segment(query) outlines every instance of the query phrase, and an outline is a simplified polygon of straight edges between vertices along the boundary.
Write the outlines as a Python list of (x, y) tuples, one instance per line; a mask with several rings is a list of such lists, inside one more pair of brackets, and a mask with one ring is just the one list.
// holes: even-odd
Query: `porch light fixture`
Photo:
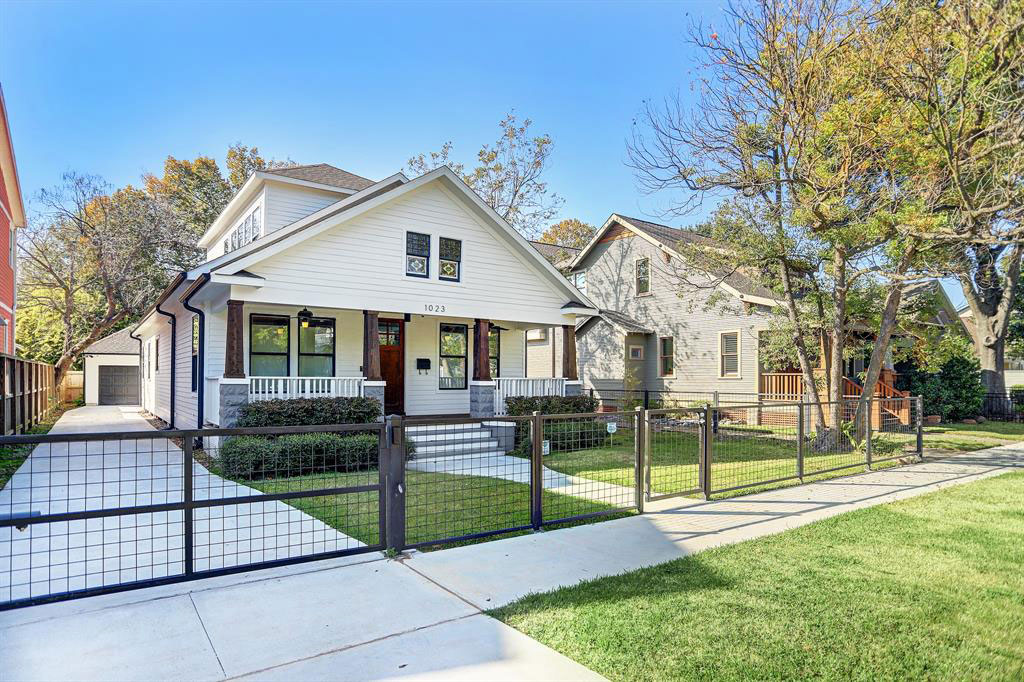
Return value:
[(296, 316), (302, 328), (308, 328), (310, 324), (313, 314), (309, 309), (305, 308), (298, 312)]

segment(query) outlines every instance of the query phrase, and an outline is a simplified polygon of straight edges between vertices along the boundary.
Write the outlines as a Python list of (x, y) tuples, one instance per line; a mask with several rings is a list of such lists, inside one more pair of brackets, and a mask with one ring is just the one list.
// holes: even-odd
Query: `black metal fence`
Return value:
[(1012, 390), (1005, 394), (995, 393), (986, 394), (982, 400), (981, 416), (993, 421), (1014, 422), (1024, 422), (1024, 391)]
[(31, 444), (36, 448), (0, 494), (0, 608), (377, 550), (397, 551), (475, 541), (486, 537), (636, 513), (649, 502), (682, 495), (710, 497), (836, 472), (922, 457), (920, 399), (873, 400), (858, 434), (852, 425), (856, 401), (822, 405), (825, 423), (839, 417), (842, 429), (819, 429), (818, 407), (800, 403), (761, 403), (554, 415), (473, 419), (388, 419), (386, 423), (337, 426), (188, 430), (7, 437), (0, 444)]

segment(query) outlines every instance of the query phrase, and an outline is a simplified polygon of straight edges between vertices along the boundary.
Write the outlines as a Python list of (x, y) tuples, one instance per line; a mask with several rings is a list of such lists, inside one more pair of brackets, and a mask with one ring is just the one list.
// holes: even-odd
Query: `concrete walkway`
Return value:
[[(480, 454), (466, 454), (414, 459), (408, 462), (407, 468), (416, 471), (488, 477), (526, 484), (530, 483), (530, 461), (524, 458), (501, 454), (484, 453)], [(542, 470), (543, 487), (549, 491), (582, 498), (618, 507), (629, 507), (636, 504), (636, 488), (597, 481), (556, 471), (544, 466)]]
[[(183, 517), (179, 510), (26, 526), (24, 530), (0, 527), (0, 601), (17, 599), (181, 574), (184, 570)], [(180, 502), (183, 498), (183, 453), (172, 441), (160, 437), (128, 440), (99, 440), (38, 445), (0, 493), (0, 515), (47, 514)], [(269, 501), (195, 509), (194, 518), (195, 569), (199, 571), (360, 547), (364, 544), (283, 502)], [(67, 411), (51, 429), (50, 434), (155, 431), (137, 407), (93, 406)], [(228, 498), (262, 494), (258, 490), (221, 478), (196, 462), (192, 471), (195, 500)]]
[(1024, 444), (893, 469), (715, 502), (666, 500), (644, 515), (412, 556), (402, 561), (351, 558), (255, 572), (0, 613), (0, 669), (4, 680), (226, 679), (240, 677), (282, 680), (361, 679), (599, 679), (593, 673), (481, 613), (529, 594), (659, 563), (708, 548), (774, 533), (834, 515), (996, 475), (1024, 465)]

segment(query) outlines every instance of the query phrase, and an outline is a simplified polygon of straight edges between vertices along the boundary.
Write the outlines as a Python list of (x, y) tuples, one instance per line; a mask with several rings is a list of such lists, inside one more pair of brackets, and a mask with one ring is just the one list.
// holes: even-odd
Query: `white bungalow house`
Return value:
[[(252, 175), (199, 241), (209, 257), (201, 266), (175, 277), (135, 329), (144, 352), (159, 368), (143, 375), (142, 406), (178, 428), (234, 425), (239, 407), (249, 401), (312, 396), (374, 396), (382, 401), (386, 414), (487, 416), (503, 412), (505, 396), (578, 393), (574, 328), (577, 317), (596, 313), (593, 305), (511, 227), (446, 167), (410, 180), (400, 173), (375, 182), (324, 164), (259, 171)], [(559, 378), (526, 379), (526, 334), (530, 329), (559, 328), (566, 340)]]

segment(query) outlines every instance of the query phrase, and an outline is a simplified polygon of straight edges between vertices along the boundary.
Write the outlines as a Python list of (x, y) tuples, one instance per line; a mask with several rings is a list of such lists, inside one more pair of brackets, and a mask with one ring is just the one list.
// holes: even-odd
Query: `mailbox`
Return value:
[(416, 369), (419, 371), (429, 371), (431, 368), (431, 360), (428, 358), (418, 358), (416, 361)]

